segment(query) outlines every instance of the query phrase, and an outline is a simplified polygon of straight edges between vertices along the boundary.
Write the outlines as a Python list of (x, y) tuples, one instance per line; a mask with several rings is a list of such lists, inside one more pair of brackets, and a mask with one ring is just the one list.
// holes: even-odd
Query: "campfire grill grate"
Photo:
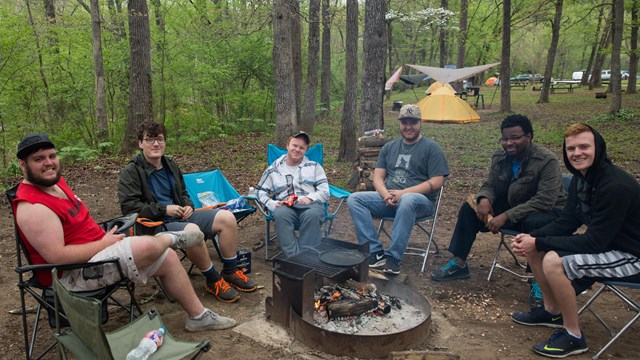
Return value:
[[(338, 275), (339, 275), (345, 271), (345, 267), (330, 265), (323, 262), (319, 259), (319, 253), (312, 250), (306, 250), (304, 251), (286, 259), (287, 260), (279, 260), (279, 262), (287, 262), (312, 268), (318, 273), (316, 274), (329, 278), (333, 278)], [(344, 247), (335, 246), (323, 243), (322, 243), (313, 248), (321, 253), (325, 251), (336, 249), (344, 249)]]

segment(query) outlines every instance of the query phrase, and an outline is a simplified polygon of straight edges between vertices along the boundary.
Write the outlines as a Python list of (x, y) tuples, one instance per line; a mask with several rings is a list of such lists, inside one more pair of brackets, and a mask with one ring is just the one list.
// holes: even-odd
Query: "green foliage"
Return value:
[(59, 158), (66, 163), (71, 163), (79, 161), (88, 161), (97, 159), (99, 154), (97, 150), (84, 147), (80, 146), (66, 146), (59, 149), (58, 154)]

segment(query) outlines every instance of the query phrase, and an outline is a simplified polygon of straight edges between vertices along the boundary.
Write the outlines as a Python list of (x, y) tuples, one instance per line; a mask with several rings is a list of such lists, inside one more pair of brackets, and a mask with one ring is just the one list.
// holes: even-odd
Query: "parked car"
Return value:
[(621, 72), (621, 76), (623, 80), (628, 80), (630, 75), (628, 70), (622, 70)]
[(528, 74), (521, 74), (511, 78), (510, 77), (510, 81), (516, 83), (531, 82), (532, 78), (534, 79), (534, 82), (542, 82), (543, 78), (541, 74), (534, 74), (536, 75)]
[(601, 73), (601, 80), (610, 80), (611, 76), (611, 70), (602, 70)]
[(583, 69), (583, 70), (576, 71), (572, 73), (572, 77), (571, 79), (575, 81), (579, 81), (581, 80), (583, 75), (586, 70)]

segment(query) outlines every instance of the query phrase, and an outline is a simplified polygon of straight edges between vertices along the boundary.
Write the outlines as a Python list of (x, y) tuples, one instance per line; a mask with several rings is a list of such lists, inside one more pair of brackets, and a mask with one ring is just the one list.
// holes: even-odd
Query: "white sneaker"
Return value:
[(204, 240), (204, 235), (202, 231), (198, 230), (193, 230), (191, 231), (167, 231), (156, 234), (156, 236), (167, 235), (173, 235), (177, 238), (176, 242), (172, 245), (170, 247), (175, 250), (178, 249), (184, 249), (192, 247), (198, 244)]
[(195, 319), (189, 318), (185, 326), (185, 330), (191, 332), (195, 332), (209, 330), (219, 330), (226, 329), (236, 326), (236, 320), (226, 317), (222, 316), (207, 308), (204, 314), (200, 319)]

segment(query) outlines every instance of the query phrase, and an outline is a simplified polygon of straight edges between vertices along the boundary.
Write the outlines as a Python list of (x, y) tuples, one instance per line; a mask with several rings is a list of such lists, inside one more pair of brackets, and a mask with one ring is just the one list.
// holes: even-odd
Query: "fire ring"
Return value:
[(425, 318), (422, 322), (411, 328), (397, 332), (378, 335), (368, 335), (348, 334), (326, 330), (315, 325), (312, 316), (308, 314), (301, 316), (291, 306), (289, 326), (295, 338), (305, 344), (315, 349), (338, 356), (354, 356), (362, 358), (386, 358), (389, 352), (407, 350), (420, 344), (426, 339), (431, 321), (431, 304), (424, 296), (409, 286), (393, 281), (387, 281), (375, 279), (369, 279), (377, 286), (379, 291), (396, 296), (424, 312)]

